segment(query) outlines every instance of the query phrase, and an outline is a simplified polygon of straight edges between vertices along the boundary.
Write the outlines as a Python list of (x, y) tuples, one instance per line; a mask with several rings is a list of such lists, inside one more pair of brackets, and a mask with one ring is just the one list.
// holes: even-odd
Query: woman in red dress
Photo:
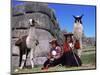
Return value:
[(69, 37), (67, 37), (64, 43), (63, 48), (64, 52), (63, 56), (64, 60), (65, 58), (64, 65), (69, 66), (81, 66), (82, 63), (80, 59), (77, 54), (74, 53), (73, 48), (74, 50), (74, 45), (72, 39)]

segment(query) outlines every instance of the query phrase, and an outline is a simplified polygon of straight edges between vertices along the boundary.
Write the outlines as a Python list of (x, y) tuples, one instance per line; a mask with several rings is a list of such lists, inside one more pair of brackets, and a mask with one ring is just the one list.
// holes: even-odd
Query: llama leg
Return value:
[(30, 60), (32, 68), (34, 68), (34, 63), (35, 51), (36, 46), (35, 42), (32, 46), (32, 48), (30, 52)]
[(21, 66), (22, 58), (22, 52), (20, 52), (19, 61), (19, 68)]
[(29, 49), (25, 49), (27, 50), (26, 53), (26, 59), (24, 65), (25, 68), (26, 66), (26, 64), (29, 52)]
[(31, 67), (34, 68), (34, 64), (33, 57), (33, 49), (31, 49), (30, 53), (30, 57)]
[(80, 39), (80, 50), (79, 48), (78, 53), (79, 57), (81, 57), (82, 53), (82, 39)]
[(20, 68), (21, 70), (23, 68), (26, 60), (26, 54), (22, 55), (22, 60)]

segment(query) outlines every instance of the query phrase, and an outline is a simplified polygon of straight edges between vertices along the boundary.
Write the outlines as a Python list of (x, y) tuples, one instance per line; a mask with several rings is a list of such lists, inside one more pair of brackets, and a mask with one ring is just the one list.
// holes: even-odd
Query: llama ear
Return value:
[(79, 17), (82, 18), (84, 15), (83, 14)]
[(32, 25), (32, 19), (29, 19), (29, 24)]
[(76, 18), (73, 14), (74, 19), (76, 19)]

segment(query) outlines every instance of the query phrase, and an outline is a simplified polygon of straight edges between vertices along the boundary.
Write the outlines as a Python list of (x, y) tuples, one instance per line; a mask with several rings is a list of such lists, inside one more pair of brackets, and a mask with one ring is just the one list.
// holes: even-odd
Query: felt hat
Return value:
[(51, 44), (57, 42), (57, 39), (54, 38), (50, 40), (49, 43)]

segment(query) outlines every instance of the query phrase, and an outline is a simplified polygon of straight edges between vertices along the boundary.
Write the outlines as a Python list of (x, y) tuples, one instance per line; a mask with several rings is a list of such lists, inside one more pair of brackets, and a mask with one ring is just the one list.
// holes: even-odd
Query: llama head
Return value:
[(22, 42), (22, 39), (20, 38), (15, 42), (15, 46), (20, 46)]
[(29, 19), (29, 25), (31, 26), (35, 26), (36, 21), (33, 19)]
[(74, 27), (73, 31), (74, 35), (74, 38), (80, 40), (78, 39), (82, 38), (83, 29), (82, 20), (81, 20), (83, 16), (83, 15), (79, 16), (73, 16), (75, 19)]
[(79, 16), (73, 16), (75, 20), (75, 23), (79, 23), (82, 24), (82, 20), (81, 20), (83, 16), (83, 15)]

